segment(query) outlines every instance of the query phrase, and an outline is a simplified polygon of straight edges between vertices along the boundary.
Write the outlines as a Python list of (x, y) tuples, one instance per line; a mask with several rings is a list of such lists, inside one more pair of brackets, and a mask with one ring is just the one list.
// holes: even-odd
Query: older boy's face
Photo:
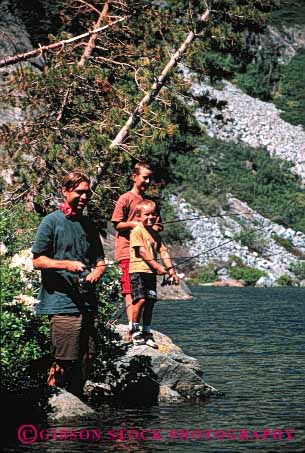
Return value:
[(152, 172), (149, 170), (145, 168), (140, 168), (140, 173), (138, 174), (133, 174), (132, 178), (134, 182), (134, 183), (140, 192), (145, 192), (145, 191), (149, 186), (151, 182), (152, 178)]
[(151, 206), (142, 207), (141, 212), (139, 218), (142, 223), (145, 227), (153, 226), (156, 220), (157, 216), (155, 210), (155, 206), (151, 205)]

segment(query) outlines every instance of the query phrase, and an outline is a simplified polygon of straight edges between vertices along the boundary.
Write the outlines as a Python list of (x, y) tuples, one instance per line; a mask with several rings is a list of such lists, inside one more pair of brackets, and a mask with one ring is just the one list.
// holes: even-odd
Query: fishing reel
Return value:
[(174, 285), (176, 285), (176, 281), (175, 281), (174, 277), (169, 277), (171, 276), (164, 275), (161, 284), (162, 287), (169, 285), (169, 286)]
[(94, 293), (95, 289), (95, 285), (86, 280), (86, 278), (89, 273), (89, 271), (87, 270), (82, 273), (81, 274), (78, 281), (78, 291), (81, 296), (86, 296), (91, 294)]

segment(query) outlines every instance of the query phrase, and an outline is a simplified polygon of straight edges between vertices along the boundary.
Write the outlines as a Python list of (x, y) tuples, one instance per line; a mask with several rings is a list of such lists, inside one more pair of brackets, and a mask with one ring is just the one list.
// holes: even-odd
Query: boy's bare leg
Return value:
[(138, 299), (134, 304), (133, 302), (132, 311), (132, 321), (133, 325), (135, 323), (139, 324), (141, 317), (142, 311), (145, 304), (145, 300), (144, 298), (142, 299)]
[(148, 300), (146, 304), (144, 305), (143, 318), (143, 330), (145, 330), (145, 326), (151, 326), (153, 309), (154, 307), (154, 302)]
[(133, 305), (132, 302), (132, 295), (130, 294), (126, 294), (125, 297), (125, 303), (126, 313), (128, 320), (129, 323), (132, 322)]
[(134, 304), (133, 302), (132, 323), (132, 340), (134, 345), (144, 345), (145, 341), (139, 328), (139, 324), (141, 317), (142, 311), (145, 304), (145, 299), (138, 299)]

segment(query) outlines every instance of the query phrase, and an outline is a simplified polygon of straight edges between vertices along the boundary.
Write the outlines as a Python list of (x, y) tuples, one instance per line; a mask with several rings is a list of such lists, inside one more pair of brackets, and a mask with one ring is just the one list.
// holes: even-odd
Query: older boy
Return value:
[[(135, 213), (138, 217), (140, 223), (131, 231), (130, 238), (130, 264), (129, 271), (133, 303), (132, 322), (132, 337), (134, 345), (139, 345), (146, 344), (156, 349), (159, 347), (155, 342), (151, 330), (151, 325), (153, 308), (157, 297), (156, 290), (156, 275), (163, 275), (168, 274), (173, 280), (175, 284), (179, 284), (179, 279), (173, 266), (171, 258), (165, 245), (162, 241), (158, 232), (153, 229), (157, 218), (156, 209), (156, 204), (151, 200), (143, 200), (137, 205)], [(143, 328), (140, 333), (139, 324), (141, 317), (143, 311)], [(163, 265), (159, 264), (156, 257), (160, 254)]]
[[(132, 175), (133, 185), (131, 190), (121, 195), (118, 199), (111, 219), (116, 229), (115, 244), (115, 258), (119, 263), (120, 268), (122, 272), (121, 281), (122, 294), (123, 294), (125, 301), (126, 312), (129, 324), (130, 332), (132, 328), (132, 314), (133, 308), (129, 276), (130, 244), (129, 239), (130, 235), (130, 231), (138, 225), (138, 221), (135, 215), (136, 207), (143, 199), (144, 192), (148, 189), (152, 179), (152, 172), (151, 168), (147, 163), (139, 162), (134, 167)], [(163, 228), (156, 225), (155, 228)]]

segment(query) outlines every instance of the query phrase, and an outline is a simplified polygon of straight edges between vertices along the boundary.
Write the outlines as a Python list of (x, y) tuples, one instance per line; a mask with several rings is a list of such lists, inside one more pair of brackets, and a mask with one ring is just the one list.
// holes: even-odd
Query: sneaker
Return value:
[(143, 336), (145, 341), (145, 344), (155, 349), (158, 349), (158, 346), (154, 339), (153, 334), (149, 333), (147, 333), (143, 332)]
[(133, 333), (132, 336), (133, 345), (137, 346), (140, 345), (144, 345), (146, 344), (145, 340), (140, 331), (137, 331)]

